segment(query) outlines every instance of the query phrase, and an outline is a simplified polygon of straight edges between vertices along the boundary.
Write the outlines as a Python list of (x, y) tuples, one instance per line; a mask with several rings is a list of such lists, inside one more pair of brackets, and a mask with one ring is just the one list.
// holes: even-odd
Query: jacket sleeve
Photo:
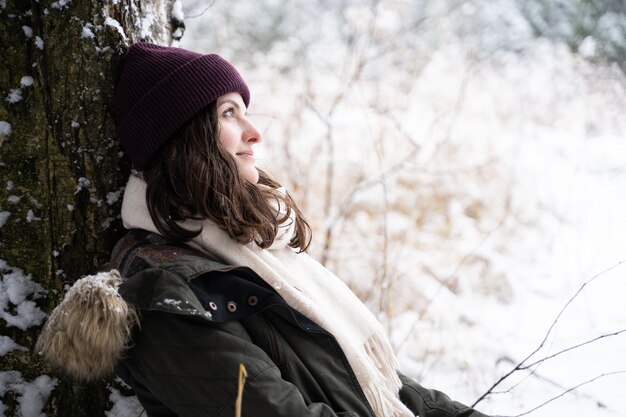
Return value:
[(319, 403), (306, 404), (299, 390), (291, 383), (282, 379), (279, 370), (263, 350), (254, 345), (239, 322), (213, 323), (169, 313), (143, 311), (141, 321), (141, 328), (136, 330), (133, 339), (134, 344), (121, 364), (119, 373), (135, 390), (149, 416), (208, 417), (234, 416), (234, 406), (237, 393), (239, 363), (244, 364), (248, 374), (243, 392), (242, 415), (282, 417), (360, 417), (354, 413), (347, 412), (335, 413), (327, 404)]
[(402, 385), (399, 395), (402, 402), (413, 412), (421, 417), (487, 417), (486, 415), (474, 409), (452, 400), (445, 394), (436, 390), (426, 389), (410, 378), (398, 372)]

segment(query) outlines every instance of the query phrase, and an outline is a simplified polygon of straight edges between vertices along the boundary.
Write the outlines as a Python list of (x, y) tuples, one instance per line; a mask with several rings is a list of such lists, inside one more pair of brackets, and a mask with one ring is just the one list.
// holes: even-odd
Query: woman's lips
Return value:
[(254, 161), (254, 156), (253, 152), (249, 151), (244, 151), (246, 152), (239, 152), (235, 155), (239, 156), (244, 159)]

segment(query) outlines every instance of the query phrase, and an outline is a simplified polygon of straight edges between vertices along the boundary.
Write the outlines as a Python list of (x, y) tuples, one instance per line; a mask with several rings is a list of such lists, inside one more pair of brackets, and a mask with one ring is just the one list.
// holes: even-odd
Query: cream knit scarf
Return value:
[[(232, 265), (249, 267), (277, 291), (289, 305), (315, 322), (334, 336), (345, 354), (368, 400), (378, 417), (408, 417), (413, 415), (398, 398), (397, 394), (401, 384), (396, 372), (397, 362), (389, 342), (380, 323), (341, 280), (305, 253), (297, 254), (287, 245), (292, 236), (293, 221), (281, 229), (271, 248), (263, 250), (253, 243), (242, 245), (232, 239), (211, 221), (185, 220), (184, 225), (195, 231), (201, 224), (202, 232), (190, 241), (189, 245), (217, 259)], [(125, 190), (122, 208), (122, 219), (126, 228), (138, 228), (158, 233), (151, 219), (146, 203), (146, 184), (138, 175), (131, 175)]]

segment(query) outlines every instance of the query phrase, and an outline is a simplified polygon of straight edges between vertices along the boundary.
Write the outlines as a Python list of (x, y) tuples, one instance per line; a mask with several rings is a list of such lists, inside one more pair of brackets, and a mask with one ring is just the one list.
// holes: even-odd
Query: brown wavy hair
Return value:
[[(295, 233), (288, 245), (302, 252), (308, 248), (311, 238), (311, 229), (297, 206), (288, 194), (275, 190), (281, 186), (262, 170), (258, 169), (260, 186), (251, 183), (240, 176), (235, 159), (219, 143), (219, 125), (216, 102), (213, 102), (197, 115), (185, 126), (172, 136), (142, 173), (147, 185), (147, 203), (152, 220), (161, 234), (176, 241), (186, 241), (198, 235), (202, 230), (189, 230), (176, 223), (181, 220), (207, 218), (213, 221), (232, 238), (243, 245), (252, 241), (262, 248), (267, 248), (272, 244), (281, 224), (290, 221), (291, 212), (295, 214)], [(285, 214), (277, 214), (275, 204), (281, 204), (285, 209)]]

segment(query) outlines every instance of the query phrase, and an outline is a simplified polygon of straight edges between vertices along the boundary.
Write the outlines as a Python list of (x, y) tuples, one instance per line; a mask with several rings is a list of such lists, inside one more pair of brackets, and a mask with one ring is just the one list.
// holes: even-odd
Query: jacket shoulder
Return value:
[(181, 244), (171, 242), (158, 235), (139, 230), (132, 230), (117, 244), (112, 256), (112, 264), (121, 270), (125, 278), (119, 289), (120, 295), (130, 304), (141, 311), (157, 311), (202, 317), (221, 322), (239, 320), (254, 314), (269, 305), (284, 302), (251, 268), (241, 266), (237, 267), (215, 261), (205, 254)]
[[(187, 278), (191, 279), (208, 270), (228, 269), (228, 265), (219, 262), (179, 241), (171, 241), (160, 235), (139, 229), (131, 229), (123, 238), (118, 241), (113, 250), (110, 261), (111, 267), (116, 269), (125, 277), (130, 277), (147, 268), (167, 265), (171, 269)], [(181, 263), (177, 261), (182, 257), (197, 258), (194, 262)]]

